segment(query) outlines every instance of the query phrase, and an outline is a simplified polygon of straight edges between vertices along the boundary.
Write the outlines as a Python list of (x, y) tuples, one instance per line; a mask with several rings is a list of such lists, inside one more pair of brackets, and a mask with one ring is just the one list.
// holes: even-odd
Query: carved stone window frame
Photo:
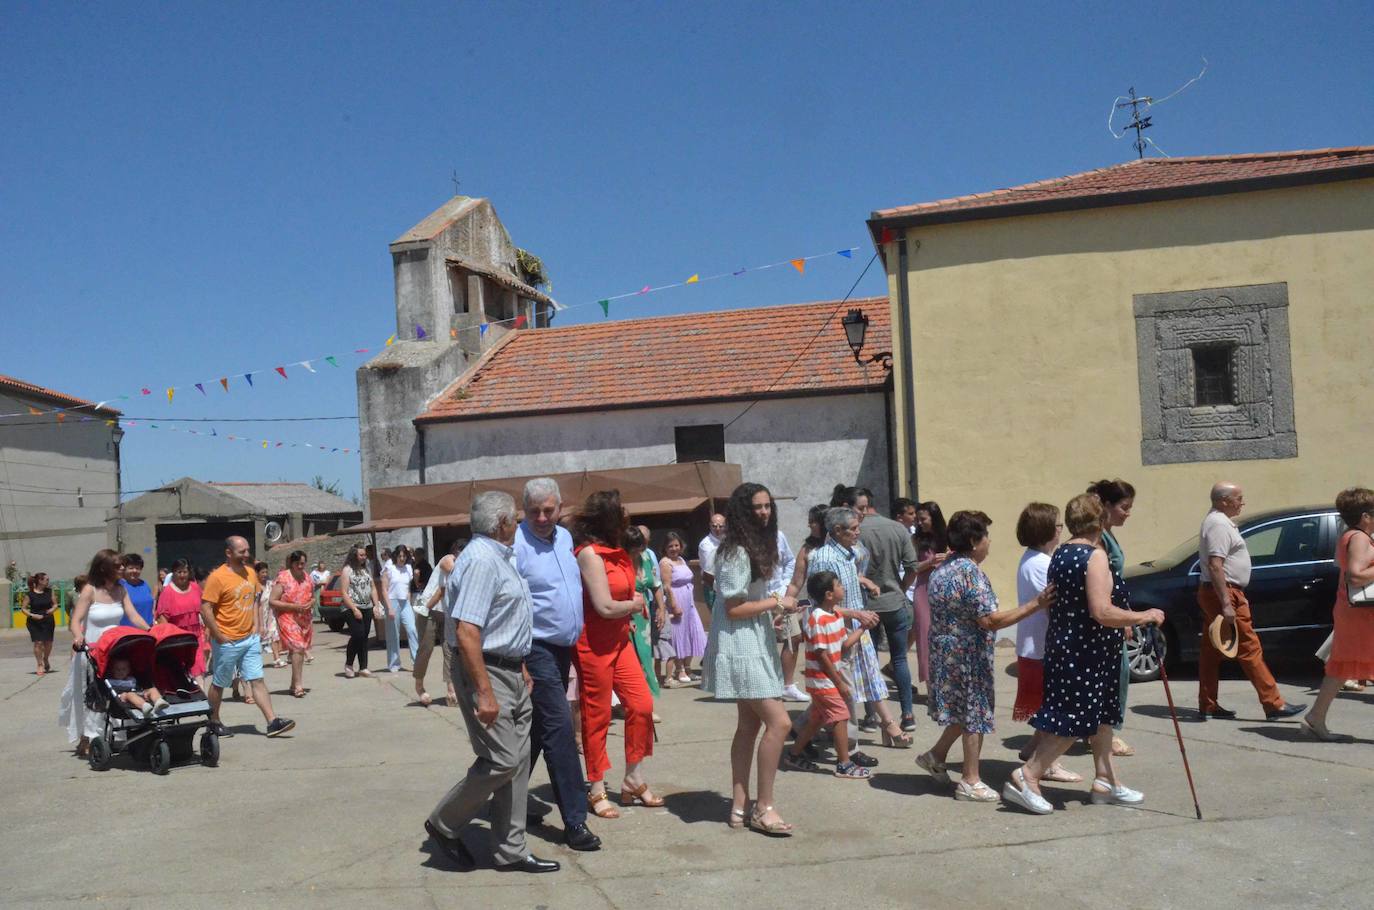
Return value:
[[(1142, 428), (1141, 454), (1144, 465), (1176, 463), (1287, 458), (1298, 456), (1293, 399), (1286, 282), (1139, 295), (1133, 296)], [(1232, 385), (1237, 403), (1231, 405), (1196, 406), (1194, 347), (1231, 347)]]

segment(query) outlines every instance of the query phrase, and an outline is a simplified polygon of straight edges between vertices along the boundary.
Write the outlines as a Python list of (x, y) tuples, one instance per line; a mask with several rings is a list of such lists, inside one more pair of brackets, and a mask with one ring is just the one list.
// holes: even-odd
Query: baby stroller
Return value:
[[(210, 706), (204, 693), (186, 673), (193, 664), (198, 643), (196, 636), (167, 624), (158, 624), (150, 632), (124, 627), (108, 630), (88, 651), (95, 672), (85, 691), (86, 707), (105, 714), (104, 734), (91, 739), (89, 761), (93, 771), (108, 770), (114, 756), (128, 751), (138, 763), (146, 763), (155, 774), (167, 774), (174, 761), (184, 761), (192, 756), (195, 731), (205, 728), (200, 738), (199, 758), (202, 764), (213, 768), (219, 760), (219, 739), (209, 727)], [(155, 686), (169, 705), (149, 718), (120, 701), (105, 675), (115, 660), (128, 660), (139, 690)]]

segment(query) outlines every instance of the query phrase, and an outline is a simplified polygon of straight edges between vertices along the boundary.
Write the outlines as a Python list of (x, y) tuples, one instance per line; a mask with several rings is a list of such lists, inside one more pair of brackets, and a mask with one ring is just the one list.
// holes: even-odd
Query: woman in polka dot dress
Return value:
[(1107, 511), (1099, 497), (1084, 493), (1067, 503), (1064, 520), (1073, 538), (1054, 552), (1047, 577), (1059, 594), (1051, 612), (1045, 647), (1043, 702), (1029, 724), (1045, 734), (1030, 760), (1014, 773), (1003, 789), (1003, 800), (1037, 814), (1048, 814), (1054, 807), (1040, 794), (1040, 778), (1077, 738), (1089, 737), (1097, 775), (1092, 788), (1093, 804), (1140, 805), (1145, 795), (1122, 785), (1116, 777), (1111, 754), (1112, 726), (1121, 722), (1122, 711), (1118, 685), (1124, 628), (1164, 621), (1160, 610), (1133, 612), (1116, 605), (1124, 602), (1124, 587), (1111, 570), (1106, 553), (1100, 547)]

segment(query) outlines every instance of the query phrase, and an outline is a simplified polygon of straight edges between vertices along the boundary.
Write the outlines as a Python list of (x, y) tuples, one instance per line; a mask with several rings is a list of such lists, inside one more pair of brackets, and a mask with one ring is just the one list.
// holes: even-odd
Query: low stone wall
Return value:
[(269, 565), (269, 571), (273, 577), (285, 567), (288, 556), (296, 549), (306, 552), (308, 568), (313, 568), (317, 562), (322, 561), (331, 573), (338, 573), (342, 567), (347, 553), (352, 546), (368, 544), (367, 534), (334, 536), (324, 535), (301, 538), (274, 545), (268, 551), (266, 560)]

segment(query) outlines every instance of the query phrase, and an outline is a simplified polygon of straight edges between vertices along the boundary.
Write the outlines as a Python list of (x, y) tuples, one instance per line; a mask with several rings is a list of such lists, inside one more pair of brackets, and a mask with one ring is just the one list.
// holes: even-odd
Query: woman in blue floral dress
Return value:
[(984, 734), (994, 732), (994, 690), (993, 649), (996, 630), (1010, 626), (1053, 602), (1053, 587), (1048, 587), (1034, 600), (1009, 611), (998, 611), (997, 597), (980, 565), (990, 552), (989, 517), (980, 511), (959, 511), (952, 516), (948, 525), (950, 556), (931, 573), (928, 588), (931, 617), (929, 648), (931, 664), (928, 710), (931, 718), (945, 729), (931, 750), (918, 757), (916, 763), (939, 781), (949, 782), (945, 761), (954, 742), (961, 739), (963, 761), (955, 799), (978, 802), (997, 802), (997, 793), (980, 780), (979, 759)]

